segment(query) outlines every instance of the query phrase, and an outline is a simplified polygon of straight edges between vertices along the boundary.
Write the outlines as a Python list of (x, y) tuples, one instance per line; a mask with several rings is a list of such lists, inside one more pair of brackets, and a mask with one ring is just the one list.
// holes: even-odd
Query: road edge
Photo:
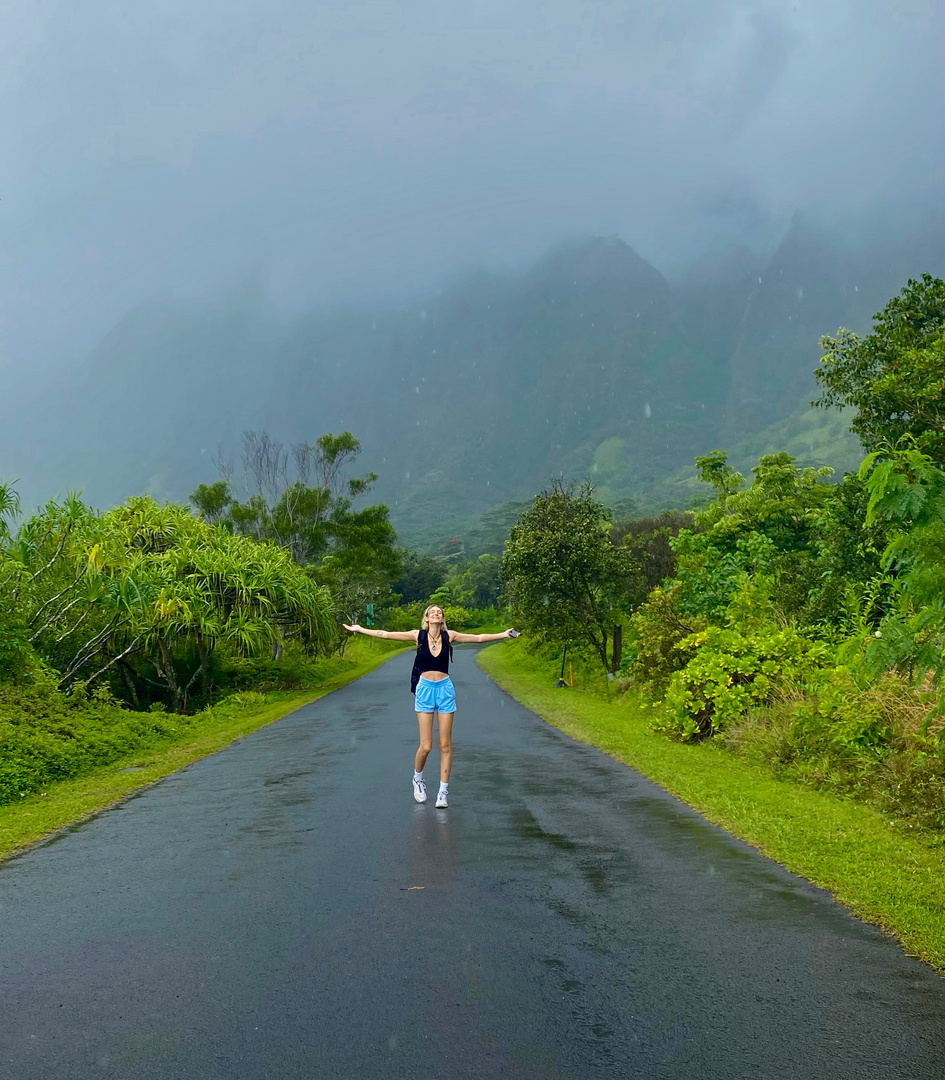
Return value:
[[(226, 728), (201, 735), (197, 738), (134, 754), (87, 775), (50, 784), (45, 793), (28, 795), (17, 803), (0, 806), (0, 864), (47, 842), (63, 831), (74, 828), (193, 763), (225, 749), (233, 743), (364, 676), (406, 650), (396, 649), (371, 656), (324, 684), (267, 703), (262, 707), (235, 718)], [(23, 819), (27, 817), (35, 819), (26, 826)]]
[[(945, 976), (945, 907), (941, 891), (942, 851), (887, 826), (879, 812), (871, 807), (776, 778), (730, 754), (703, 744), (681, 745), (653, 733), (646, 713), (614, 706), (590, 694), (551, 688), (536, 673), (516, 668), (511, 650), (494, 647), (477, 652), (477, 664), (501, 689), (553, 727), (636, 770), (712, 822), (793, 873), (826, 890), (855, 916), (880, 928), (896, 940), (906, 953), (923, 961)], [(601, 727), (599, 713), (610, 713), (610, 723)], [(757, 814), (759, 796), (765, 809)]]

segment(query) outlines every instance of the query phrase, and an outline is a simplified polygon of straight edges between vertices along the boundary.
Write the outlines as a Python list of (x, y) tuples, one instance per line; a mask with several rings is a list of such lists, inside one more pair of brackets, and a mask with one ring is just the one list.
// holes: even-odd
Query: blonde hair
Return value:
[[(443, 610), (442, 605), (433, 603), (427, 606), (423, 613), (421, 623), (421, 629), (429, 631), (429, 621), (427, 615), (430, 610), (435, 607)], [(446, 632), (448, 628), (445, 621), (445, 611), (442, 626), (442, 632)]]

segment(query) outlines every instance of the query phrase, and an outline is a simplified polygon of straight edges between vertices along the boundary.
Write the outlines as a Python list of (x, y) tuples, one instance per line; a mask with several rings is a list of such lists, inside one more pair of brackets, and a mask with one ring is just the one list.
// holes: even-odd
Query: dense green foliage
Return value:
[(0, 550), (0, 599), (8, 644), (4, 661), (7, 675), (24, 681), (45, 665), (56, 671), (60, 691), (107, 678), (137, 706), (140, 689), (157, 682), (173, 712), (182, 712), (195, 685), (206, 697), (208, 664), (217, 647), (248, 656), (276, 646), (294, 636), (311, 643), (328, 642), (333, 631), (331, 596), (279, 547), (250, 540), (194, 518), (185, 508), (159, 504), (144, 496), (99, 515), (74, 498), (33, 515)]
[(800, 467), (788, 452), (763, 454), (748, 485), (720, 450), (696, 459), (701, 479), (714, 493), (694, 516), (609, 523), (587, 487), (577, 496), (559, 487), (539, 497), (511, 534), (502, 570), (516, 617), (542, 641), (586, 645), (606, 666), (606, 626), (623, 625), (625, 650), (617, 675), (620, 687), (635, 684), (660, 703), (654, 726), (676, 740), (695, 741), (713, 737), (808, 783), (872, 799), (925, 825), (945, 826), (945, 694), (943, 686), (945, 638), (945, 473), (942, 468), (942, 327), (945, 322), (945, 286), (928, 276), (912, 283), (877, 316), (875, 332), (861, 343), (850, 334), (829, 340), (833, 351), (818, 376), (828, 389), (823, 403), (854, 406), (853, 427), (873, 448), (858, 473), (833, 482), (830, 468)]
[(293, 691), (309, 691), (345, 679), (397, 646), (393, 643), (362, 640), (344, 656), (312, 658), (300, 645), (289, 645), (284, 656), (277, 661), (270, 656), (249, 657), (215, 656), (211, 662), (214, 677), (227, 691), (212, 705), (188, 714), (173, 714), (157, 701), (146, 711), (130, 711), (115, 700), (103, 684), (90, 691), (63, 695), (57, 691), (54, 676), (39, 671), (27, 682), (0, 681), (0, 804), (16, 802), (32, 792), (42, 792), (55, 781), (84, 777), (102, 768), (142, 754), (152, 755), (173, 744), (205, 738), (210, 733), (241, 725)]
[(139, 496), (100, 514), (75, 497), (50, 503), (18, 524), (19, 502), (13, 484), (0, 485), (0, 803), (56, 779), (81, 775), (159, 741), (181, 739), (196, 712), (235, 693), (317, 686), (322, 675), (319, 658), (342, 652), (349, 637), (339, 631), (340, 623), (364, 616), (368, 603), (395, 600), (389, 586), (402, 567), (385, 505), (356, 509), (352, 502), (368, 490), (375, 477), (345, 479), (341, 469), (360, 448), (350, 434), (322, 436), (314, 445), (294, 448), (298, 476), (284, 484), (287, 455), (265, 435), (247, 433), (245, 465), (258, 482), (257, 492), (242, 504), (233, 498), (228, 479), (199, 487), (191, 498), (199, 517), (186, 508)]
[(874, 673), (894, 668), (928, 680), (941, 691), (943, 675), (943, 625), (945, 621), (945, 596), (943, 592), (943, 552), (945, 548), (945, 473), (912, 444), (908, 435), (897, 449), (887, 454), (873, 453), (864, 462), (861, 472), (870, 495), (866, 518), (867, 526), (879, 521), (892, 526), (882, 560), (883, 570), (893, 575), (889, 607), (874, 640), (869, 642), (864, 664)]
[[(335, 645), (343, 650), (346, 636), (340, 624), (358, 621), (369, 605), (380, 606), (394, 601), (390, 586), (402, 573), (401, 554), (395, 547), (396, 535), (390, 523), (388, 507), (381, 503), (355, 510), (353, 501), (369, 492), (377, 478), (374, 473), (350, 478), (344, 471), (361, 451), (361, 443), (349, 432), (323, 434), (313, 444), (299, 443), (289, 450), (263, 432), (247, 432), (243, 436), (243, 485), (254, 492), (241, 502), (234, 498), (229, 478), (198, 486), (190, 497), (204, 521), (216, 523), (228, 532), (271, 542), (289, 552), (294, 562), (306, 568), (311, 578), (329, 590), (336, 619)], [(294, 474), (290, 481), (290, 458)]]
[(400, 576), (392, 585), (392, 589), (400, 598), (402, 605), (425, 600), (446, 582), (447, 567), (443, 560), (412, 551), (404, 551), (402, 555)]
[(120, 759), (143, 747), (174, 740), (200, 720), (200, 714), (185, 716), (169, 714), (162, 708), (147, 712), (136, 712), (121, 707), (103, 687), (93, 691), (91, 698), (81, 695), (66, 696), (57, 692), (54, 680), (38, 679), (25, 684), (0, 683), (0, 804), (14, 800), (58, 780), (79, 776)]
[(614, 546), (603, 506), (593, 498), (589, 484), (576, 492), (556, 481), (550, 489), (540, 494), (510, 533), (502, 566), (507, 595), (516, 622), (537, 640), (566, 644), (574, 641), (592, 649), (607, 672), (616, 667), (614, 641), (621, 619), (620, 602), (633, 575), (634, 562), (629, 548)]
[(911, 280), (874, 318), (874, 330), (863, 339), (842, 327), (834, 337), (825, 336), (820, 340), (824, 353), (816, 376), (824, 391), (815, 404), (826, 406), (851, 406), (858, 410), (851, 426), (869, 451), (896, 445), (903, 436), (911, 435), (918, 448), (928, 453), (939, 468), (945, 466), (945, 282), (924, 273), (919, 281)]

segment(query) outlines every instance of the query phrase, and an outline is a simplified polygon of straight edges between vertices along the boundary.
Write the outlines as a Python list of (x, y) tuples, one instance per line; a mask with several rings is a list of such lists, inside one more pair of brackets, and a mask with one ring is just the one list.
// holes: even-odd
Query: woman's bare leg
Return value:
[(433, 713), (418, 712), (417, 717), (419, 729), (419, 746), (415, 758), (415, 770), (418, 774), (423, 771), (426, 761), (432, 749), (433, 741)]
[(450, 775), (452, 755), (451, 738), (454, 713), (438, 713), (437, 724), (438, 728), (440, 755), (440, 777), (441, 783), (448, 783)]

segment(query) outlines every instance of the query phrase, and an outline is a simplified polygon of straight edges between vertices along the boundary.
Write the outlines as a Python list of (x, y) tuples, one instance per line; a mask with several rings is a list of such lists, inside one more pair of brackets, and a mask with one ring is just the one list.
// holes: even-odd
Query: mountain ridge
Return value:
[(594, 477), (609, 498), (661, 503), (696, 455), (722, 446), (735, 447), (781, 423), (814, 395), (819, 336), (845, 324), (862, 333), (888, 298), (925, 269), (941, 274), (942, 256), (926, 233), (853, 251), (839, 247), (800, 216), (767, 261), (742, 248), (709, 255), (672, 282), (621, 240), (602, 236), (553, 248), (523, 274), (472, 273), (405, 309), (372, 313), (348, 309), (280, 317), (251, 285), (211, 303), (158, 299), (132, 309), (69, 376), (60, 379), (40, 397), (7, 410), (0, 439), (2, 474), (23, 476), (25, 502), (79, 487), (99, 506), (145, 490), (160, 498), (184, 499), (197, 483), (213, 479), (219, 451), (237, 458), (242, 430), (264, 430), (287, 443), (313, 439), (322, 432), (349, 429), (363, 442), (362, 466), (380, 474), (373, 496), (391, 504), (392, 519), (406, 537), (450, 520), (471, 520), (491, 507), (530, 496), (554, 475)]

